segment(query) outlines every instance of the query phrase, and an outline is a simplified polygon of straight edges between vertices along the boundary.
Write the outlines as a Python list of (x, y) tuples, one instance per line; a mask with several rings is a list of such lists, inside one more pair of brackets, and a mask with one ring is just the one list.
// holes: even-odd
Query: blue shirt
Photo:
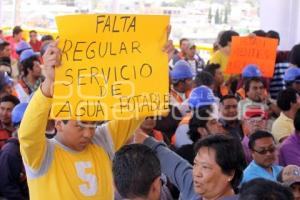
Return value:
[(284, 168), (281, 166), (277, 165), (273, 165), (272, 168), (272, 174), (262, 167), (255, 163), (255, 161), (253, 160), (244, 171), (243, 174), (243, 178), (241, 184), (241, 185), (244, 183), (256, 178), (262, 178), (273, 181), (277, 182), (277, 176), (281, 171)]

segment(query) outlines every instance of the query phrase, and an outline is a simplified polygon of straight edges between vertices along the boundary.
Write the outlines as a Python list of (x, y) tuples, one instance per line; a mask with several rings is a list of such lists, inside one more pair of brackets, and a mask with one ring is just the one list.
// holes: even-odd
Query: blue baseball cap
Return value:
[(28, 49), (23, 51), (22, 52), (20, 56), (20, 60), (19, 58), (20, 62), (22, 62), (32, 57), (38, 56), (40, 54), (35, 53), (32, 49)]
[(245, 78), (258, 78), (262, 76), (261, 73), (261, 72), (258, 67), (259, 66), (252, 64), (248, 64), (250, 65), (246, 65), (244, 68), (244, 69), (242, 73), (242, 77)]
[(193, 108), (198, 108), (209, 105), (214, 105), (212, 104), (216, 103), (216, 100), (213, 93), (211, 89), (205, 86), (201, 86), (192, 90), (191, 94), (188, 101), (190, 107)]
[(284, 77), (284, 81), (287, 82), (294, 82), (292, 81), (300, 82), (300, 69), (298, 67), (292, 66), (294, 67), (289, 67), (285, 72)]
[(12, 111), (12, 121), (14, 125), (16, 125), (20, 124), (20, 123), (22, 119), (26, 109), (28, 105), (28, 103), (18, 103), (20, 104), (16, 105)]
[(176, 62), (172, 71), (171, 72), (171, 76), (172, 80), (179, 80), (193, 78), (193, 74), (191, 70), (189, 63), (183, 60), (180, 60)]
[(32, 49), (30, 45), (26, 42), (24, 41), (22, 41), (18, 43), (16, 47), (16, 53), (20, 55), (22, 52), (23, 51), (27, 49)]

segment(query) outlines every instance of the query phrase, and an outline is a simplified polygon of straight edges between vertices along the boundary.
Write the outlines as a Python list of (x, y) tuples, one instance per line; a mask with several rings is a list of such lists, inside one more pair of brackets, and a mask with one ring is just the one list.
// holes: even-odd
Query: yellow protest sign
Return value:
[(93, 14), (91, 15), (78, 15), (62, 16), (56, 17), (56, 21), (60, 37), (59, 46), (62, 52), (62, 66), (55, 70), (55, 79), (54, 94), (51, 112), (51, 117), (57, 119), (70, 119), (96, 121), (100, 120), (123, 119), (139, 116), (156, 115), (166, 111), (168, 108), (168, 86), (169, 82), (168, 77), (168, 63), (167, 54), (161, 51), (167, 39), (167, 27), (169, 23), (169, 17), (154, 15), (150, 16), (142, 15), (131, 15)]
[(231, 51), (229, 56), (228, 63), (227, 67), (225, 71), (228, 74), (241, 74), (245, 66), (249, 64), (256, 64), (261, 71), (264, 77), (272, 77), (274, 72), (277, 44), (278, 46), (278, 40), (276, 39), (261, 37), (242, 37), (234, 36), (232, 38)]

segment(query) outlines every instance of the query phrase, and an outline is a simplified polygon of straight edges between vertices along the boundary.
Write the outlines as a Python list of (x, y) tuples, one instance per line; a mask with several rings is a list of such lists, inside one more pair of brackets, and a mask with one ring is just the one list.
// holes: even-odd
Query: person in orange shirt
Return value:
[[(244, 68), (241, 76), (242, 78), (239, 84), (240, 86), (236, 92), (237, 96), (238, 94), (239, 99), (245, 99), (246, 97), (246, 95), (244, 87), (243, 88), (244, 83), (248, 80), (252, 78), (261, 78), (262, 76), (261, 72), (258, 67), (259, 66), (252, 64), (248, 64), (250, 65), (246, 65)], [(266, 88), (265, 90), (265, 94), (267, 94)]]
[(172, 87), (170, 93), (170, 104), (178, 107), (180, 111), (183, 116), (187, 113), (188, 109), (188, 104), (184, 103), (189, 97), (192, 87), (192, 80), (194, 76), (192, 72), (191, 67), (186, 61), (182, 60), (179, 60), (175, 65), (172, 71), (171, 70)]
[(140, 128), (143, 132), (150, 136), (154, 137), (155, 139), (159, 141), (163, 141), (167, 144), (170, 144), (170, 142), (166, 135), (162, 132), (158, 130), (155, 129), (156, 124), (156, 120), (152, 117), (146, 117), (146, 119), (141, 123)]
[(176, 152), (192, 164), (195, 156), (193, 148), (194, 144), (200, 139), (207, 137), (208, 135), (219, 134), (225, 134), (224, 130), (221, 123), (219, 123), (218, 118), (218, 112), (214, 105), (217, 103), (215, 98), (211, 89), (210, 89), (205, 86), (200, 86), (193, 90), (189, 100), (189, 104), (192, 111), (190, 115), (190, 118), (188, 122), (188, 128), (187, 132), (181, 132), (176, 139), (181, 140), (185, 140), (187, 143), (186, 136), (192, 143), (184, 144), (179, 148), (178, 148)]
[(214, 95), (220, 99), (224, 96), (227, 95), (228, 95), (229, 91), (227, 87), (224, 83), (224, 75), (221, 69), (221, 68), (220, 64), (209, 64), (205, 67), (204, 71), (205, 71), (209, 73), (213, 76), (214, 80), (213, 89)]
[[(201, 109), (206, 106), (210, 107), (209, 110), (210, 113), (213, 118), (214, 119), (218, 120), (218, 115), (217, 102), (212, 90), (206, 86), (201, 86), (194, 89), (193, 90), (190, 97), (188, 101), (189, 106), (191, 110), (182, 120), (177, 129), (175, 135), (176, 139), (171, 139), (175, 141), (175, 147), (178, 148), (184, 145), (193, 143), (187, 134), (191, 127), (189, 126), (190, 121), (193, 117), (196, 118), (198, 117), (198, 110)], [(204, 132), (203, 135), (208, 134), (209, 134), (216, 131), (204, 130), (203, 128), (202, 132)], [(214, 125), (217, 125), (222, 126), (218, 123)]]
[[(178, 126), (175, 133), (172, 137), (171, 139), (171, 143), (177, 147), (179, 147), (185, 144), (187, 144), (191, 142), (188, 138), (185, 133), (187, 133), (189, 129), (189, 120), (191, 119), (192, 115), (191, 111), (184, 116), (178, 125)], [(201, 71), (200, 73), (196, 75), (195, 79), (193, 81), (193, 88), (196, 88), (201, 86), (205, 86), (211, 89), (212, 91), (214, 81), (213, 76), (209, 73), (205, 71)], [(185, 139), (179, 138), (177, 141), (176, 139), (176, 135), (180, 137), (179, 135), (183, 135), (186, 136)]]

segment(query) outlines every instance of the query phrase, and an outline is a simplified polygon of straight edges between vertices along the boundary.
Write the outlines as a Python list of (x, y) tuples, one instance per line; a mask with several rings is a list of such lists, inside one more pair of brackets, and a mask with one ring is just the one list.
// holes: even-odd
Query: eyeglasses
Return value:
[(274, 146), (272, 147), (271, 147), (267, 149), (257, 150), (254, 149), (252, 150), (262, 155), (267, 154), (267, 152), (274, 153), (276, 151), (276, 147)]

